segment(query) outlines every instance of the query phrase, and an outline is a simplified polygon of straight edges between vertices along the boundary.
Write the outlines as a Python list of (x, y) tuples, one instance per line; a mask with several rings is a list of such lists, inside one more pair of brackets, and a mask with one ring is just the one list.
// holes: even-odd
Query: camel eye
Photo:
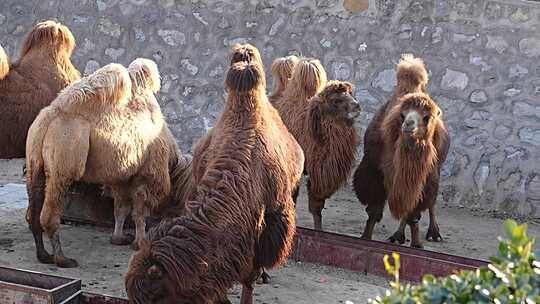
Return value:
[(425, 124), (428, 124), (430, 117), (431, 116), (427, 115), (423, 117), (423, 120)]

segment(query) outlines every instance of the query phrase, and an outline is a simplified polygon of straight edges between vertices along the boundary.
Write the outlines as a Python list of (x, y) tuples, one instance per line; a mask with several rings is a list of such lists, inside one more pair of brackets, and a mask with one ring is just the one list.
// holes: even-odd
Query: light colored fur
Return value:
[(282, 57), (275, 59), (271, 67), (271, 71), (273, 80), (273, 84), (272, 93), (268, 96), (269, 102), (274, 103), (281, 98), (282, 94), (286, 87), (292, 75), (294, 68), (299, 61), (298, 57), (293, 55), (289, 55), (291, 56)]
[[(62, 196), (73, 181), (81, 181), (105, 185), (111, 192), (115, 200), (116, 227), (113, 236), (121, 237), (123, 220), (131, 208), (137, 231), (135, 245), (144, 238), (144, 217), (152, 210), (158, 208), (171, 192), (170, 166), (178, 162), (178, 148), (165, 122), (158, 103), (153, 93), (159, 86), (159, 74), (154, 62), (146, 59), (137, 59), (127, 69), (118, 64), (109, 64), (63, 90), (55, 100), (39, 114), (29, 131), (27, 143), (28, 192), (36, 191), (33, 184), (40, 182), (33, 178), (39, 170), (44, 170), (46, 187), (44, 205), (40, 217), (40, 224), (49, 237), (53, 237), (59, 228), (62, 205)], [(55, 259), (63, 259), (55, 251)], [(27, 217), (33, 216), (30, 209)]]
[(0, 80), (4, 79), (8, 73), (9, 71), (9, 60), (4, 50), (0, 44)]

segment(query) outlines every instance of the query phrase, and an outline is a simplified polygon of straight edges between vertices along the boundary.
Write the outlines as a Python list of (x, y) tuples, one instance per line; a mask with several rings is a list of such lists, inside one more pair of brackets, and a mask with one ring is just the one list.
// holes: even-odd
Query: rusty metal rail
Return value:
[(451, 274), (457, 270), (475, 269), (488, 263), (485, 261), (430, 251), (401, 246), (383, 242), (370, 240), (364, 240), (359, 238), (332, 233), (312, 230), (307, 228), (297, 227), (297, 237), (292, 257), (294, 260), (321, 264), (381, 276), (386, 276), (383, 261), (383, 255), (395, 252), (400, 255), (401, 265), (400, 277), (406, 281), (419, 282), (424, 274), (431, 274), (438, 277)]
[[(326, 232), (316, 231), (307, 228), (297, 227), (297, 235), (291, 259), (298, 261), (321, 264), (380, 276), (386, 275), (383, 263), (383, 255), (395, 252), (399, 253), (401, 257), (401, 279), (409, 281), (418, 282), (424, 274), (431, 274), (438, 276), (445, 276), (462, 269), (475, 269), (486, 264), (488, 262), (469, 258), (400, 246), (382, 242), (368, 240)], [(50, 302), (55, 304), (59, 303), (84, 304), (128, 304), (127, 300), (122, 298), (83, 292), (73, 290), (73, 296), (62, 302)], [(13, 273), (9, 271), (11, 281), (26, 282), (34, 282), (34, 278), (27, 276), (34, 274), (38, 279), (43, 277), (43, 274), (28, 272), (23, 273), (26, 279), (22, 280), (13, 277)], [(2, 281), (1, 272), (0, 273), (0, 282)], [(0, 290), (0, 301), (2, 293)]]

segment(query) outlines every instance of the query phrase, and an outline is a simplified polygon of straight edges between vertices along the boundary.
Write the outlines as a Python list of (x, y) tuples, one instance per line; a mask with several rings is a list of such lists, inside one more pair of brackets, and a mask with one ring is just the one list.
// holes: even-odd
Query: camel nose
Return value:
[(409, 119), (407, 120), (403, 123), (403, 129), (406, 131), (410, 131), (414, 130), (415, 126), (415, 124), (414, 120)]

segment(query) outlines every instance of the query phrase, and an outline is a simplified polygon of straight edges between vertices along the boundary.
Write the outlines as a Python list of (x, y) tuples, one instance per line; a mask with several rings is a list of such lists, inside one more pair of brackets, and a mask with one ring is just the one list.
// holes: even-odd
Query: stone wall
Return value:
[(190, 152), (194, 142), (210, 128), (223, 107), (223, 74), (226, 68), (226, 56), (229, 46), (236, 42), (251, 42), (260, 48), (267, 68), (273, 58), (293, 53), (320, 58), (331, 78), (347, 79), (355, 83), (357, 96), (363, 103), (366, 111), (360, 120), (363, 130), (375, 111), (388, 96), (395, 82), (394, 67), (401, 53), (411, 52), (424, 58), (431, 75), (429, 90), (443, 108), (445, 120), (452, 137), (452, 147), (443, 171), (441, 198), (449, 204), (524, 216), (540, 217), (540, 34), (540, 3), (534, 1), (506, 0), (434, 0), (430, 1), (394, 0), (224, 0), (220, 1), (198, 0), (85, 0), (81, 1), (39, 0), (3, 0), (0, 4), (0, 41), (11, 57), (16, 57), (22, 39), (35, 21), (54, 17), (71, 28), (78, 42), (74, 57), (75, 65), (86, 74), (111, 61), (127, 64), (139, 55), (157, 60), (163, 76), (163, 86), (159, 98), (168, 121), (184, 152)]

